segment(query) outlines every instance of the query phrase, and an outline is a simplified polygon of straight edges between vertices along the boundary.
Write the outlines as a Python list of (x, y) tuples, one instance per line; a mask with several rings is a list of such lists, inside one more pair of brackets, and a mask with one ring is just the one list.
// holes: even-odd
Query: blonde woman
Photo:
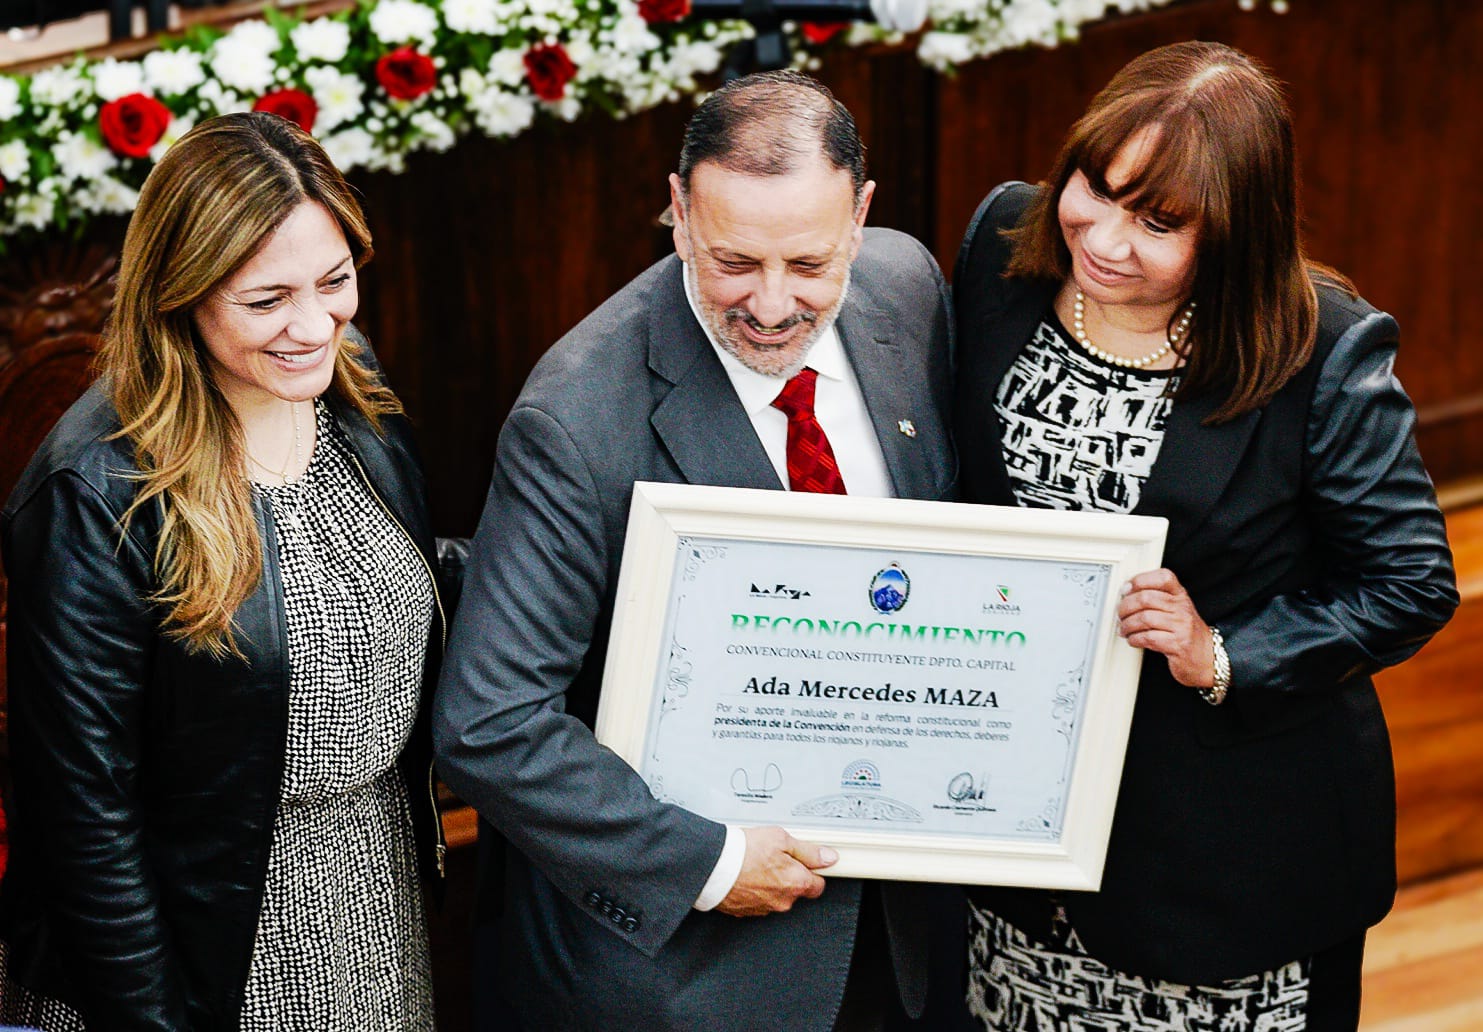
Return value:
[(10, 590), (9, 689), (15, 788), (11, 864), (0, 894), (0, 929), (10, 952), (1, 1018), (56, 1029), (431, 1029), (432, 1008), (426, 928), (417, 876), (437, 878), (442, 855), (424, 716), (443, 626), (421, 476), (402, 411), (350, 321), (357, 307), (357, 271), (371, 255), (370, 235), (350, 189), (314, 140), (277, 116), (253, 112), (208, 120), (180, 139), (148, 178), (127, 233), (114, 312), (100, 354), (100, 381), (66, 413), (25, 472), (0, 518)]

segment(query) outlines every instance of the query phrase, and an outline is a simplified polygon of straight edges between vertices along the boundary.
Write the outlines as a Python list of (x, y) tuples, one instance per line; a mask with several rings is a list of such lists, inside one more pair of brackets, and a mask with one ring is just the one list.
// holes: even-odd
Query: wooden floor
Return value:
[(1483, 1029), (1483, 869), (1444, 879), (1408, 886), (1401, 891), (1395, 910), (1369, 934), (1366, 949), (1361, 1029), (1365, 1032), (1476, 1032)]

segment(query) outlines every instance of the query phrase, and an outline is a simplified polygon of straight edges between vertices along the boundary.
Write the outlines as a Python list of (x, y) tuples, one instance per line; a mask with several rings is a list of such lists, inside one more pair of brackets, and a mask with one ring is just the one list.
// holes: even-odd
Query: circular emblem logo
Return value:
[(869, 592), (871, 604), (876, 611), (885, 614), (894, 613), (903, 608), (907, 601), (910, 589), (910, 581), (904, 570), (898, 565), (894, 563), (876, 574), (870, 585)]
[(879, 789), (881, 785), (879, 768), (872, 762), (866, 759), (860, 759), (848, 764), (842, 773), (841, 784), (843, 788), (854, 789), (864, 788)]

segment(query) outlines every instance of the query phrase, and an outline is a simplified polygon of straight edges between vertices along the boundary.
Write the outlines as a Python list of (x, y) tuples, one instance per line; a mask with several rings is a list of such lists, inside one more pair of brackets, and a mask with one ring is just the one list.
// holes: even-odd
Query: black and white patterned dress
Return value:
[(315, 403), (319, 441), (304, 476), (282, 487), (257, 487), (274, 516), (284, 591), (291, 668), (288, 736), (279, 810), (275, 823), (264, 897), (240, 1025), (244, 1031), (358, 1032), (434, 1028), (426, 923), (416, 866), (407, 788), (394, 763), (414, 726), (434, 599), (429, 571), (409, 540), (370, 492), (328, 407)]
[[(1214, 986), (1187, 986), (1121, 972), (1087, 955), (1063, 909), (1056, 909), (1056, 942), (1041, 943), (993, 913), (974, 905), (971, 910), (969, 1008), (989, 1032), (1300, 1032), (1306, 1028), (1311, 960), (1296, 961), (1274, 970)], [(994, 407), (1004, 427), (1003, 451), (1016, 499), (1030, 507), (1127, 512), (1135, 507), (1161, 447), (1177, 373), (1128, 369), (1100, 360), (1076, 345), (1052, 313), (1046, 317), (999, 385)]]

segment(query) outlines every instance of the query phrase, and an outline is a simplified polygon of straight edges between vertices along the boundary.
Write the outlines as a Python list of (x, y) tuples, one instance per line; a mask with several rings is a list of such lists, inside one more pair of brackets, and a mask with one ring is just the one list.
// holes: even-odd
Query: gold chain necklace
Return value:
[(288, 470), (298, 468), (302, 455), (302, 447), (298, 403), (294, 402), (290, 404), (292, 414), (293, 434), (292, 450), (286, 458), (283, 467), (279, 470), (275, 470), (257, 459), (250, 450), (246, 453), (248, 460), (264, 472), (279, 479), (285, 485), (289, 483)]

